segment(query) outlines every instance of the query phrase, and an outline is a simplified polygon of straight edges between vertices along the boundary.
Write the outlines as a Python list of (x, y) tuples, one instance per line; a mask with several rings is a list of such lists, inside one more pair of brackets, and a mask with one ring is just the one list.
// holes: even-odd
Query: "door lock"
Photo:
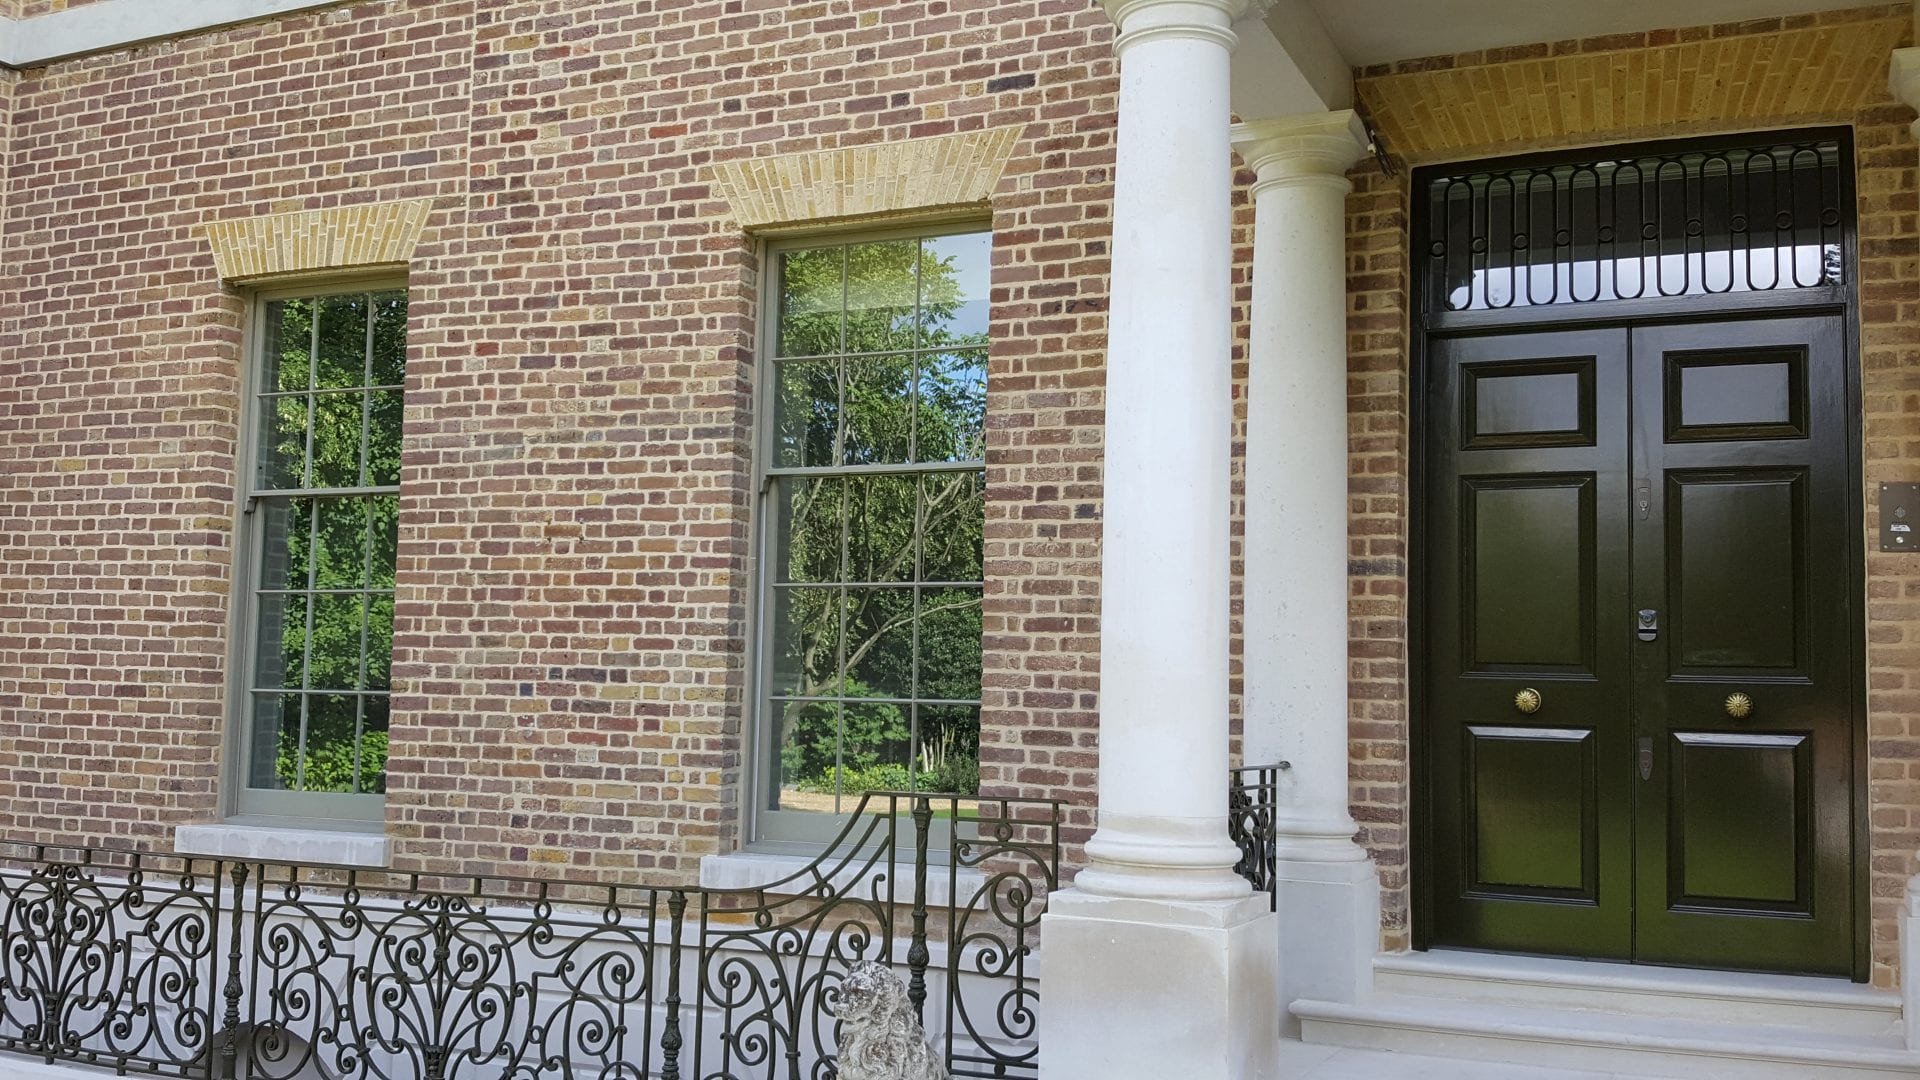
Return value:
[(1638, 765), (1640, 777), (1643, 782), (1650, 780), (1654, 763), (1653, 746), (1653, 739), (1643, 737), (1638, 740)]
[(1652, 642), (1658, 638), (1659, 628), (1659, 618), (1658, 611), (1654, 609), (1640, 609), (1637, 614), (1636, 635), (1641, 642)]

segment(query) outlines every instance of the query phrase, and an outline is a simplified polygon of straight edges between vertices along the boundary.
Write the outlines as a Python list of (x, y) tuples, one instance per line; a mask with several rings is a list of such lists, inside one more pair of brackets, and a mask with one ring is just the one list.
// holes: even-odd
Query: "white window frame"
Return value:
[[(778, 430), (777, 426), (780, 255), (788, 251), (891, 241), (994, 233), (989, 216), (943, 218), (890, 228), (789, 232), (761, 243), (754, 376), (757, 390), (752, 478), (754, 496), (750, 516), (749, 680), (742, 792), (745, 848), (752, 852), (811, 855), (818, 852), (843, 829), (851, 812), (772, 811), (768, 804), (780, 778), (773, 762), (777, 720), (768, 704), (775, 655), (773, 607), (778, 515), (772, 511), (778, 475), (921, 475), (940, 472), (976, 472), (986, 477), (985, 453), (978, 462), (823, 467), (794, 469), (776, 467)], [(951, 821), (936, 819), (931, 844), (944, 851), (950, 843)], [(991, 356), (992, 324), (989, 320), (987, 352)], [(986, 592), (983, 564), (982, 595)]]
[[(248, 309), (239, 387), (241, 402), (234, 485), (236, 502), (232, 572), (227, 724), (222, 773), (225, 819), (238, 824), (291, 825), (341, 829), (377, 829), (384, 821), (385, 795), (292, 791), (251, 787), (249, 783), (253, 745), (253, 698), (257, 673), (259, 627), (258, 576), (263, 559), (264, 515), (256, 512), (262, 492), (257, 485), (262, 463), (261, 429), (264, 418), (260, 386), (265, 374), (269, 306), (273, 301), (395, 291), (411, 294), (405, 277), (386, 273), (375, 275), (341, 275), (299, 285), (255, 290), (247, 295)], [(399, 485), (358, 490), (366, 494), (399, 494)]]

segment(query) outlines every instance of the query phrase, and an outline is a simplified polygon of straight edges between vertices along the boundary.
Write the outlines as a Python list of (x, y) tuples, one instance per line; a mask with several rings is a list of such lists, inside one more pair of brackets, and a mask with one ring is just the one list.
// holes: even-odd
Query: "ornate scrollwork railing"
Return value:
[(219, 866), (211, 860), (31, 845), (0, 845), (0, 1049), (56, 1060), (67, 1060), (170, 1076), (205, 1076), (206, 1054), (220, 1015), (219, 933), (222, 925)]
[(189, 1080), (415, 1080), (589, 1078), (596, 1080), (829, 1080), (834, 1074), (839, 984), (850, 969), (873, 959), (905, 967), (911, 1000), (943, 1044), (956, 1076), (1035, 1076), (1038, 918), (1060, 879), (1060, 803), (879, 792), (866, 797), (828, 850), (791, 878), (756, 889), (724, 890), (235, 862), (102, 850), (0, 845), (0, 1050)]
[(1255, 891), (1268, 893), (1271, 906), (1276, 904), (1277, 784), (1282, 765), (1240, 767), (1230, 771), (1228, 833), (1241, 852), (1241, 857), (1235, 868), (1236, 872), (1248, 880)]

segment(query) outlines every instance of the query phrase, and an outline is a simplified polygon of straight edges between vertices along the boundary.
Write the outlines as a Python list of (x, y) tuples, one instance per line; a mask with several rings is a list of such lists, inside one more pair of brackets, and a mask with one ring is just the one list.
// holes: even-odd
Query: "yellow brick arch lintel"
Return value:
[(1629, 49), (1567, 53), (1487, 64), (1467, 64), (1362, 76), (1355, 88), (1390, 151), (1411, 164), (1467, 160), (1526, 151), (1717, 131), (1732, 131), (1849, 120), (1860, 107), (1888, 98), (1887, 70), (1890, 53), (1907, 38), (1909, 22), (1903, 11), (1896, 16), (1867, 17), (1756, 33), (1728, 34)]
[(206, 222), (201, 228), (211, 247), (220, 276), (227, 281), (242, 283), (318, 272), (400, 266), (410, 262), (432, 209), (433, 199), (420, 198)]
[(848, 219), (876, 218), (987, 204), (999, 182), (1022, 129), (1006, 127), (853, 147), (719, 162), (713, 166), (716, 191), (729, 203), (736, 221), (746, 230), (764, 230), (786, 225)]

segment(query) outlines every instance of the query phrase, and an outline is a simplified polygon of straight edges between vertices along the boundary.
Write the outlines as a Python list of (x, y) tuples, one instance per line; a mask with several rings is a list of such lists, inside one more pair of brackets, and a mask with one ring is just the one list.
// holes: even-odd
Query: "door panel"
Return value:
[(1481, 672), (1550, 668), (1592, 674), (1594, 479), (1592, 474), (1552, 474), (1541, 476), (1463, 477), (1461, 494), (1463, 567), (1468, 576), (1462, 587), (1462, 632), (1468, 669)]
[(1805, 674), (1801, 664), (1808, 654), (1803, 541), (1806, 533), (1806, 470), (1757, 469), (1702, 472), (1671, 471), (1667, 474), (1668, 624), (1673, 637), (1673, 664), (1675, 674)]
[(1728, 968), (1845, 974), (1852, 965), (1853, 624), (1860, 615), (1849, 593), (1852, 522), (1843, 341), (1837, 316), (1434, 339), (1430, 343), (1425, 516), (1428, 840), (1432, 944)]
[[(1605, 767), (1630, 752), (1625, 607), (1599, 603), (1603, 584), (1625, 580), (1628, 536), (1623, 515), (1602, 511), (1627, 499), (1628, 337), (1623, 330), (1438, 340), (1430, 352), (1433, 427), (1429, 559), (1435, 570), (1429, 601), (1432, 831), (1439, 944), (1625, 958), (1631, 949), (1630, 806), (1623, 771)], [(1524, 712), (1515, 703), (1522, 689), (1538, 694), (1538, 711)]]
[(1595, 901), (1597, 892), (1597, 859), (1594, 732), (1590, 729), (1468, 726), (1466, 807), (1473, 823), (1468, 837), (1473, 846), (1465, 864), (1472, 869), (1470, 889), (1481, 896)]
[[(1633, 708), (1640, 735), (1658, 747), (1649, 781), (1636, 785), (1636, 955), (1646, 962), (1841, 974), (1851, 971), (1853, 750), (1850, 545), (1861, 542), (1851, 526), (1844, 346), (1838, 318), (1803, 318), (1641, 328), (1634, 331), (1636, 480), (1665, 493), (1632, 529), (1634, 606), (1662, 611), (1662, 636), (1634, 648)], [(1729, 708), (1732, 695), (1743, 695), (1746, 708)]]
[(1672, 802), (1669, 895), (1675, 907), (1697, 910), (1737, 910), (1799, 916), (1810, 915), (1812, 818), (1811, 740), (1803, 735), (1742, 734), (1680, 731), (1672, 733)]

